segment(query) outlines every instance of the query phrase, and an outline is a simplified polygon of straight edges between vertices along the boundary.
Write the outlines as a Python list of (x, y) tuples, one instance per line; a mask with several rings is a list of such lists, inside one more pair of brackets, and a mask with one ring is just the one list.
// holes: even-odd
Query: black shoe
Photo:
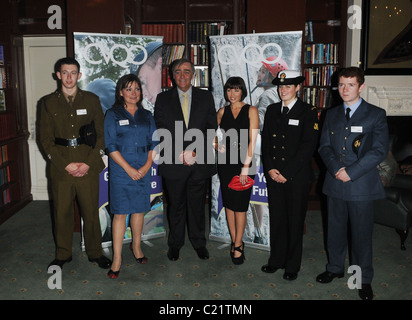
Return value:
[(234, 244), (235, 243), (231, 242), (230, 255), (231, 258), (233, 258), (234, 252)]
[(324, 272), (316, 277), (316, 281), (320, 283), (329, 283), (335, 278), (341, 278), (345, 275), (342, 273), (334, 273), (327, 271)]
[(261, 271), (267, 273), (272, 273), (276, 272), (279, 268), (274, 267), (268, 264), (261, 266)]
[(116, 271), (113, 271), (111, 268), (107, 274), (108, 277), (112, 279), (117, 279), (119, 276), (120, 270)]
[(69, 257), (69, 258), (65, 260), (61, 260), (55, 259), (48, 265), (48, 268), (53, 265), (59, 266), (62, 270), (63, 265), (68, 262), (72, 261), (72, 257)]
[(241, 253), (242, 254), (238, 257), (235, 257), (233, 252), (232, 258), (232, 262), (236, 265), (244, 264), (243, 263), (245, 259), (244, 250), (244, 243), (242, 240), (242, 245), (238, 247), (234, 247), (234, 252), (237, 251)]
[(362, 284), (362, 289), (358, 289), (358, 293), (360, 298), (363, 300), (372, 300), (373, 298), (373, 292), (372, 288), (370, 284)]
[(209, 259), (209, 254), (208, 250), (204, 247), (202, 247), (197, 249), (196, 250), (197, 254), (200, 259), (205, 260)]
[(283, 279), (291, 281), (297, 279), (297, 273), (293, 273), (285, 272), (283, 276)]
[(112, 262), (111, 260), (106, 257), (102, 255), (98, 258), (89, 258), (88, 260), (91, 262), (96, 262), (100, 268), (107, 269), (111, 266)]
[(179, 256), (179, 249), (176, 248), (170, 247), (168, 251), (167, 256), (170, 259), (168, 260), (174, 261), (178, 260)]

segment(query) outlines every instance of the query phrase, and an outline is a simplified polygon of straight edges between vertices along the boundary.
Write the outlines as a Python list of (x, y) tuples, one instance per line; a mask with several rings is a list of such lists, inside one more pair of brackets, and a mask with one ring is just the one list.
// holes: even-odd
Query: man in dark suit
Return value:
[[(187, 224), (189, 240), (201, 259), (209, 259), (209, 254), (206, 248), (205, 225), (205, 202), (208, 179), (215, 173), (214, 158), (212, 150), (212, 144), (217, 126), (217, 118), (212, 94), (208, 91), (192, 87), (191, 82), (194, 76), (194, 67), (190, 60), (180, 59), (173, 62), (172, 73), (176, 86), (168, 91), (159, 94), (156, 101), (154, 115), (162, 146), (162, 139), (164, 148), (160, 150), (159, 173), (163, 178), (167, 199), (167, 212), (169, 225), (168, 246), (168, 258), (173, 261), (179, 259), (179, 250), (184, 245), (186, 224)], [(170, 143), (163, 143), (168, 140), (163, 136), (164, 131), (168, 136)]]
[(318, 140), (318, 117), (316, 108), (305, 103), (296, 97), (301, 87), (300, 83), (305, 79), (298, 72), (289, 70), (279, 72), (277, 76), (271, 83), (278, 86), (281, 102), (269, 105), (266, 112), (262, 134), (262, 158), (267, 185), (270, 220), (270, 257), (268, 263), (260, 268), (263, 272), (272, 273), (279, 269), (286, 269), (283, 278), (287, 280), (292, 280), (296, 279), (301, 266), (302, 248), (302, 240), (309, 193), (311, 185), (314, 179), (312, 169), (312, 155), (316, 148)]
[(316, 280), (321, 283), (329, 283), (335, 278), (343, 278), (346, 252), (347, 248), (348, 222), (349, 220), (351, 235), (351, 265), (360, 266), (362, 282), (358, 292), (361, 299), (373, 299), (373, 293), (371, 283), (373, 277), (372, 254), (373, 204), (374, 200), (385, 197), (385, 192), (380, 179), (377, 167), (386, 157), (388, 153), (388, 130), (385, 111), (364, 101), (359, 95), (364, 88), (364, 74), (362, 69), (355, 67), (342, 69), (339, 74), (339, 93), (344, 103), (327, 111), (320, 140), (319, 153), (326, 167), (326, 174), (323, 191), (327, 196), (328, 219), (327, 246), (329, 261), (326, 267), (326, 271), (317, 276)]

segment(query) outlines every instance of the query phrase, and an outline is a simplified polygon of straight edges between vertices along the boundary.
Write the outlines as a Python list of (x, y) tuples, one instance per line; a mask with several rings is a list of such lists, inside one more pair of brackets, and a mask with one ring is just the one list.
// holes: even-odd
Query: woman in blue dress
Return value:
[(146, 263), (147, 259), (142, 252), (140, 244), (145, 212), (150, 210), (151, 168), (155, 153), (154, 149), (156, 142), (151, 138), (156, 129), (154, 119), (150, 112), (144, 109), (141, 104), (143, 97), (140, 80), (134, 74), (129, 74), (120, 78), (116, 85), (115, 102), (112, 108), (107, 111), (104, 123), (104, 130), (106, 149), (109, 156), (109, 188), (110, 210), (114, 215), (112, 228), (113, 248), (113, 262), (107, 276), (111, 278), (117, 278), (120, 271), (122, 246), (125, 232), (127, 215), (131, 214), (130, 223), (133, 239), (132, 251), (138, 263)]

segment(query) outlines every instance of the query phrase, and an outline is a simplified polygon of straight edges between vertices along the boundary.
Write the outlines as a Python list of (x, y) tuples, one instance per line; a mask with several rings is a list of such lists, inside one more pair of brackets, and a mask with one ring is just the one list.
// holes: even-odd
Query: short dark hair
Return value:
[(136, 82), (138, 86), (140, 89), (140, 97), (138, 102), (137, 103), (138, 106), (142, 106), (141, 105), (143, 99), (143, 95), (141, 83), (137, 75), (133, 74), (129, 74), (122, 76), (117, 82), (115, 92), (115, 101), (114, 106), (123, 106), (125, 102), (123, 96), (120, 95), (120, 91), (128, 87), (131, 83)]
[(176, 68), (180, 66), (185, 63), (189, 63), (191, 65), (192, 73), (193, 75), (195, 72), (195, 68), (193, 62), (190, 60), (185, 58), (181, 58), (181, 59), (174, 60), (172, 63), (172, 74), (174, 74)]
[(242, 101), (246, 98), (247, 94), (247, 91), (246, 86), (244, 80), (240, 77), (234, 76), (235, 77), (230, 77), (226, 82), (224, 86), (224, 95), (225, 101), (229, 102), (229, 99), (227, 95), (227, 90), (230, 89), (239, 89), (242, 91), (241, 100)]
[(361, 68), (357, 67), (346, 67), (348, 68), (344, 68), (339, 71), (339, 79), (340, 77), (349, 78), (353, 78), (353, 77), (357, 78), (357, 81), (360, 87), (365, 81), (365, 76), (364, 72)]
[(61, 70), (62, 66), (66, 64), (67, 65), (76, 65), (78, 69), (78, 72), (80, 72), (80, 65), (78, 61), (74, 58), (70, 57), (65, 57), (58, 60), (55, 65), (55, 72), (61, 72)]

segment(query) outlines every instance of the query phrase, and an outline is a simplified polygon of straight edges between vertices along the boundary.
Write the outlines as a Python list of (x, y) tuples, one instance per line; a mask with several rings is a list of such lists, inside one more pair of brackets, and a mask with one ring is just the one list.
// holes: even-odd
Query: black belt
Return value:
[(150, 146), (148, 145), (146, 146), (141, 146), (131, 147), (121, 146), (117, 146), (117, 150), (122, 153), (130, 153), (141, 152), (145, 152), (150, 150)]
[(83, 139), (79, 138), (70, 139), (56, 138), (55, 139), (55, 144), (70, 147), (76, 147), (84, 143)]

